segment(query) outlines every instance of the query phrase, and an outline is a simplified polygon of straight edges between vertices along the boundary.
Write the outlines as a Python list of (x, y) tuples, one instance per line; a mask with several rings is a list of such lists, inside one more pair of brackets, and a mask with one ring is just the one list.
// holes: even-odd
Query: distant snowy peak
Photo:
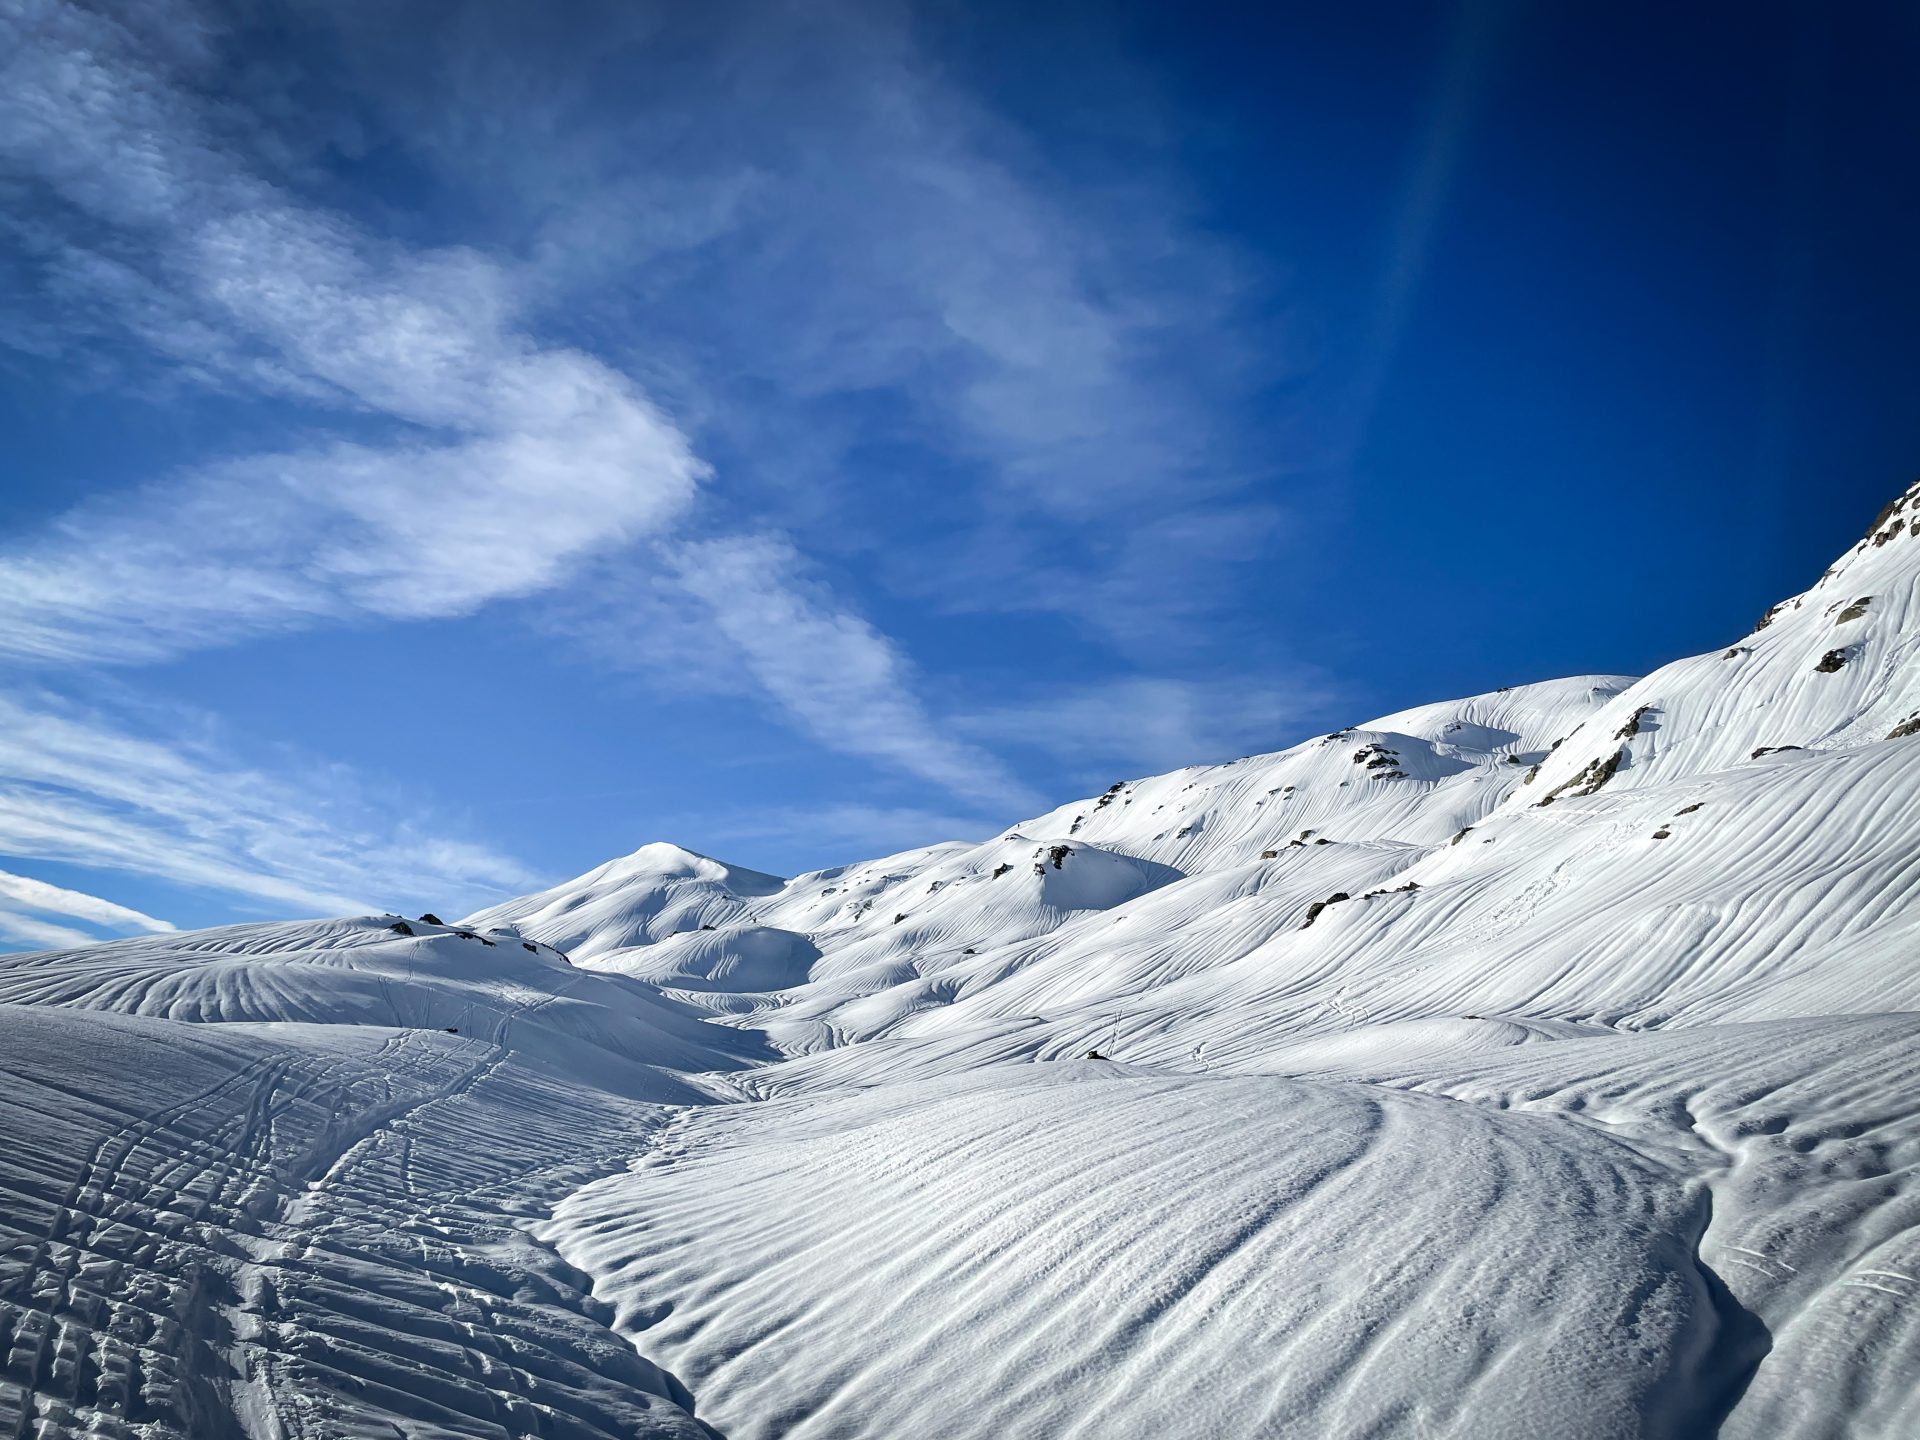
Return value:
[(668, 843), (651, 843), (558, 886), (477, 912), (465, 922), (471, 927), (510, 926), (522, 934), (562, 950), (579, 962), (625, 948), (650, 944), (679, 933), (741, 923), (751, 917), (753, 900), (778, 893), (787, 882), (778, 877), (724, 863)]

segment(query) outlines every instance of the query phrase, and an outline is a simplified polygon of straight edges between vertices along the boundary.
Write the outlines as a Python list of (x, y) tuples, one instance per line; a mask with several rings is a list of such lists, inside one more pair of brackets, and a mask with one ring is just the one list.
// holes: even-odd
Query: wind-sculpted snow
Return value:
[(1365, 1032), (1343, 1064), (1316, 1073), (1413, 1087), (1485, 1108), (1578, 1118), (1626, 1136), (1694, 1135), (1707, 1149), (1711, 1220), (1699, 1250), (1739, 1305), (1764, 1325), (1770, 1348), (1721, 1433), (1736, 1437), (1906, 1435), (1920, 1412), (1920, 1198), (1910, 1181), (1920, 1157), (1920, 1014), (1724, 1026), (1595, 1038), (1465, 1058), (1407, 1058), (1376, 1038), (1370, 1063), (1359, 1059)]
[(510, 1022), (521, 1046), (566, 1064), (624, 1075), (630, 1061), (689, 1070), (709, 1069), (717, 1059), (765, 1054), (750, 1036), (727, 1037), (647, 987), (577, 969), (557, 952), (502, 929), (483, 932), (385, 916), (312, 923), (247, 925), (190, 934), (142, 937), (70, 951), (0, 957), (0, 1003), (70, 1006), (199, 1022), (296, 1021), (493, 1034)]
[(1762, 749), (1826, 751), (1873, 745), (1920, 711), (1920, 521), (1920, 485), (1889, 506), (1877, 524), (1808, 591), (1768, 609), (1757, 628), (1722, 652), (1676, 661), (1633, 685), (1587, 723), (1546, 763), (1526, 799), (1535, 804), (1585, 769), (1623, 752), (1626, 756), (1610, 782), (1622, 788), (1675, 782), (1736, 767)]
[(1456, 1434), (1488, 1437), (1694, 1435), (1713, 1420), (1758, 1354), (1759, 1331), (1693, 1258), (1708, 1211), (1673, 1148), (1638, 1144), (1595, 1127), (1375, 1088), (1264, 1077), (1180, 1077), (1088, 1063), (995, 1070), (821, 1101), (779, 1102), (687, 1114), (634, 1173), (592, 1185), (563, 1204), (548, 1234), (616, 1306), (615, 1323), (686, 1379), (731, 1440), (761, 1437), (1297, 1435)]
[(0, 961), (0, 1436), (58, 1437), (1007, 1436), (1912, 1437), (1920, 1420), (1920, 487), (1817, 584), (1728, 648), (1632, 679), (1582, 676), (1417, 707), (1264, 756), (1127, 781), (1001, 832), (781, 880), (659, 843), (457, 925), (387, 916), (170, 934)]

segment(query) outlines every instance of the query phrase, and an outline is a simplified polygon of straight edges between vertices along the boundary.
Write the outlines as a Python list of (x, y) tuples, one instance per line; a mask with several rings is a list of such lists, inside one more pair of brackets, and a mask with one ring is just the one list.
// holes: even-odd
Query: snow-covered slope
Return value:
[(0, 1435), (143, 1437), (463, 1435), (709, 1437), (683, 1387), (611, 1333), (589, 1282), (517, 1221), (620, 1166), (674, 1107), (706, 1096), (663, 1065), (714, 1068), (740, 1063), (715, 1033), (633, 983), (580, 971), (530, 943), (385, 918), (357, 921), (248, 926), (0, 961)]
[(1603, 769), (1610, 788), (1662, 785), (1739, 768), (1759, 751), (1830, 753), (1874, 744), (1920, 718), (1920, 594), (1916, 587), (1916, 552), (1920, 552), (1920, 486), (1893, 501), (1859, 542), (1806, 592), (1768, 608), (1752, 633), (1719, 652), (1674, 662), (1627, 689), (1546, 762), (1526, 799), (1535, 805), (1558, 792), (1591, 788)]
[(643, 945), (687, 931), (735, 921), (749, 913), (749, 899), (778, 892), (783, 882), (778, 878), (727, 865), (667, 843), (653, 843), (596, 868), (568, 884), (480, 911), (466, 921), (471, 928), (514, 927), (584, 962), (630, 946)]
[(971, 1436), (1905, 1436), (1920, 1432), (1920, 630), (1920, 487), (1814, 586), (1733, 645), (1635, 679), (1580, 676), (1415, 708), (1264, 756), (1125, 782), (975, 843), (950, 842), (784, 881), (658, 844), (456, 926), (393, 917), (229, 928), (0, 961), (0, 1434)]

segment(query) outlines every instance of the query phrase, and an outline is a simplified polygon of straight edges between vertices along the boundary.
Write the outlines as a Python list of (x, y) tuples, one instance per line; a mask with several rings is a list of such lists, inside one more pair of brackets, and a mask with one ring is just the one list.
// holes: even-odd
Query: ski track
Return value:
[[(192, 1069), (217, 1066), (219, 1078), (141, 1113), (120, 1113), (98, 1096), (77, 1127), (73, 1095), (17, 1099), (9, 1115), (66, 1122), (37, 1144), (12, 1125), (0, 1170), (0, 1354), (0, 1435), (215, 1436), (225, 1435), (703, 1436), (711, 1433), (686, 1413), (687, 1394), (607, 1329), (585, 1278), (528, 1237), (518, 1218), (622, 1164), (657, 1122), (658, 1108), (615, 1103), (523, 1065), (503, 1044), (428, 1032), (285, 1026), (183, 1027), (168, 1021), (114, 1021), (126, 1060), (165, 1083)], [(9, 1028), (11, 1094), (30, 1096), (39, 1074), (73, 1079), (65, 1040), (91, 1037), (99, 1017), (51, 1011)], [(505, 1011), (496, 1030), (503, 1043), (514, 1019), (559, 998), (556, 994)], [(209, 1027), (219, 1047), (200, 1054)]]

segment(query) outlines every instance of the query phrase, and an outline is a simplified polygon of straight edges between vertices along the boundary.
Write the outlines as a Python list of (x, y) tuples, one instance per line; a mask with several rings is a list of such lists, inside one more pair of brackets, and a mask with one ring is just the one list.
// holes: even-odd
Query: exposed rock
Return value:
[[(1896, 538), (1908, 524), (1906, 518), (1899, 516), (1913, 495), (1911, 490), (1892, 499), (1881, 508), (1868, 528), (1867, 537), (1876, 549)], [(1916, 526), (1913, 533), (1920, 534), (1920, 526)]]
[(1627, 757), (1628, 751), (1622, 746), (1603, 759), (1595, 760), (1574, 776), (1557, 787), (1539, 802), (1537, 806), (1547, 806), (1564, 793), (1576, 797), (1593, 795), (1613, 777)]
[(1348, 900), (1350, 896), (1345, 892), (1336, 892), (1324, 901), (1315, 902), (1309, 907), (1301, 929), (1309, 928), (1322, 911), (1330, 905)]

